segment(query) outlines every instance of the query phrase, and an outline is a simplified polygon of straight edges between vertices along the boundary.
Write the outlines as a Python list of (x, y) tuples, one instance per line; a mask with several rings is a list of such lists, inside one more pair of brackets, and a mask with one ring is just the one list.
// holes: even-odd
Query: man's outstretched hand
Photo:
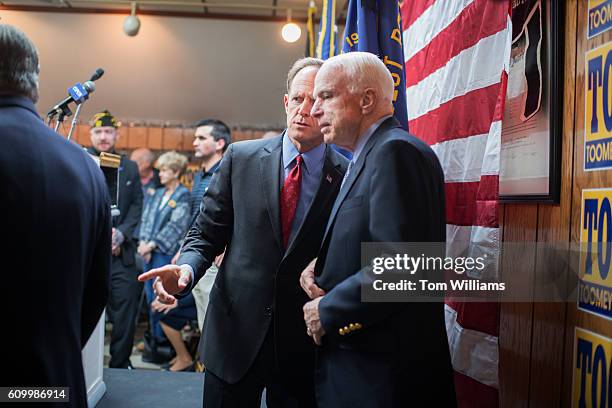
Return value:
[(166, 304), (173, 304), (177, 301), (173, 295), (181, 292), (188, 286), (191, 280), (191, 271), (188, 265), (167, 265), (153, 269), (138, 276), (138, 281), (143, 282), (155, 278), (153, 285), (153, 289), (160, 302)]

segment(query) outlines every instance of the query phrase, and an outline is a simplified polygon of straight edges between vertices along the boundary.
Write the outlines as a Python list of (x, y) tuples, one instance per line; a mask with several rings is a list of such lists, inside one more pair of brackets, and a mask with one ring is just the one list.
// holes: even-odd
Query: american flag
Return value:
[[(499, 247), (499, 231), (498, 204), (501, 128), (512, 33), (509, 0), (406, 0), (401, 4), (408, 115), (410, 131), (431, 145), (438, 156), (445, 172), (447, 232), (447, 255), (487, 256), (493, 263), (497, 262)], [(458, 407), (498, 407), (498, 363), (499, 303), (465, 303), (446, 300), (446, 324), (455, 376)]]

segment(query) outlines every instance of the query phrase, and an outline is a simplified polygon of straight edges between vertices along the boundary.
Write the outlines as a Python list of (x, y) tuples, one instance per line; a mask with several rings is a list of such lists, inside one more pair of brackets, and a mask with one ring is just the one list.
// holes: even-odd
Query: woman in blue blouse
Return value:
[[(187, 157), (173, 151), (161, 155), (157, 161), (156, 166), (159, 170), (159, 177), (162, 185), (146, 202), (142, 215), (140, 229), (138, 252), (143, 258), (145, 271), (165, 265), (170, 263), (173, 255), (177, 252), (189, 226), (190, 216), (190, 207), (189, 203), (190, 193), (188, 189), (180, 183), (179, 178), (187, 163)], [(162, 313), (149, 311), (152, 337), (155, 341), (165, 337), (159, 323)], [(149, 307), (155, 298), (152, 287), (152, 281), (146, 281), (145, 290)]]

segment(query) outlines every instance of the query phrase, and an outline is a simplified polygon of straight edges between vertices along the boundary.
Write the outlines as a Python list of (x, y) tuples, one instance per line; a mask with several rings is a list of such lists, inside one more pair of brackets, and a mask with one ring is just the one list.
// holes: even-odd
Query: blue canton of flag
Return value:
[(395, 91), (394, 96), (394, 116), (401, 124), (404, 129), (408, 130), (403, 44), (402, 43), (402, 31), (401, 16), (398, 2), (391, 0), (350, 0), (348, 8), (343, 44), (342, 53), (357, 51), (369, 52), (377, 55), (385, 64), (391, 73), (394, 80)]

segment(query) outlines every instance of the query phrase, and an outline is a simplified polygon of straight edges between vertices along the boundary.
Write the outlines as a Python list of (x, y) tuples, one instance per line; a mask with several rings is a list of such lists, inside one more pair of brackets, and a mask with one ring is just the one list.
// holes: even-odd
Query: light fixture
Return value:
[(125, 34), (129, 36), (137, 36), (140, 26), (140, 21), (136, 15), (137, 3), (132, 1), (131, 6), (131, 12), (130, 16), (126, 17), (124, 21), (123, 28)]
[(281, 34), (283, 39), (289, 43), (293, 43), (300, 39), (301, 34), (301, 30), (299, 26), (291, 21), (291, 9), (287, 9), (287, 23), (283, 26)]

